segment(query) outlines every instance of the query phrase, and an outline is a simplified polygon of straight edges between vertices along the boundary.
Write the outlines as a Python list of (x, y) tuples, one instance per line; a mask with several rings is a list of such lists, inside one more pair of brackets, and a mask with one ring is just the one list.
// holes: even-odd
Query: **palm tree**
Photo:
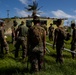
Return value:
[(29, 6), (24, 8), (28, 11), (32, 11), (32, 14), (33, 20), (35, 16), (38, 16), (36, 15), (38, 11), (39, 11), (41, 7), (39, 9), (38, 6), (38, 2), (37, 4), (36, 0), (34, 0), (32, 5), (27, 5)]

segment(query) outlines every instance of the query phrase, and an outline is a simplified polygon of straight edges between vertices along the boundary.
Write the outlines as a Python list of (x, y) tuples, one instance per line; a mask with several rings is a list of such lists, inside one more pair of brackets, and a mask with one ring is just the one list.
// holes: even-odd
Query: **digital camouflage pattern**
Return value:
[[(38, 71), (42, 69), (43, 59), (44, 53), (45, 49), (44, 51), (45, 47), (45, 41), (46, 33), (45, 29), (38, 25), (39, 26), (35, 25), (31, 27), (29, 31), (28, 29), (28, 46), (27, 44), (28, 48), (28, 55), (31, 65), (31, 70), (34, 71)], [(35, 28), (36, 28), (36, 29), (35, 30)]]
[[(29, 39), (32, 46), (35, 47), (35, 46), (40, 44), (41, 43), (42, 43), (43, 34), (45, 30), (43, 30), (45, 29), (40, 26), (32, 26), (29, 31)], [(31, 39), (31, 40), (30, 41), (30, 39)]]
[(4, 54), (4, 48), (6, 50), (6, 54), (10, 53), (9, 52), (9, 46), (4, 36), (6, 36), (4, 34), (5, 30), (4, 27), (4, 23), (2, 21), (0, 28), (0, 48), (1, 46), (0, 53), (3, 54)]
[(15, 41), (15, 37), (16, 29), (19, 27), (17, 26), (13, 26), (11, 27), (12, 31), (12, 41), (13, 45)]
[(56, 58), (56, 62), (59, 62), (61, 65), (63, 62), (63, 56), (62, 52), (64, 48), (64, 44), (65, 36), (66, 38), (65, 32), (63, 27), (60, 27), (60, 26), (62, 22), (62, 20), (61, 19), (57, 19), (56, 24), (57, 28), (55, 30), (54, 34), (54, 38), (53, 49), (55, 44), (56, 44), (56, 54), (57, 54)]
[(18, 54), (20, 46), (21, 44), (23, 52), (22, 53), (22, 58), (24, 59), (26, 57), (27, 53), (27, 35), (28, 29), (24, 24), (24, 22), (21, 22), (21, 23), (17, 29), (16, 32), (16, 40), (15, 49), (16, 47), (15, 54), (16, 59), (18, 56)]
[(54, 28), (55, 27), (50, 26), (48, 30), (49, 30), (49, 40), (53, 40)]
[[(76, 28), (73, 29), (72, 38), (71, 45), (71, 49), (72, 51), (76, 51)], [(74, 53), (70, 53), (72, 54), (72, 58), (74, 59), (75, 55)]]
[(62, 63), (63, 61), (63, 56), (62, 51), (64, 47), (64, 42), (66, 35), (65, 37), (65, 33), (62, 29), (58, 28), (56, 29), (55, 30), (56, 43), (56, 51), (57, 53), (56, 62), (58, 62)]
[(15, 40), (15, 36), (16, 30), (18, 27), (17, 23), (18, 24), (14, 19), (13, 24), (12, 28), (11, 26), (12, 34), (12, 41), (11, 41), (14, 45)]

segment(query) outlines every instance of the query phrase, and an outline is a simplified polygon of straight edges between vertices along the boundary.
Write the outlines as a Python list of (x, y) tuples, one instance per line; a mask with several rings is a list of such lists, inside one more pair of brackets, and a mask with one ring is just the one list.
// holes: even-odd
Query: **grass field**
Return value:
[[(71, 53), (66, 51), (63, 51), (64, 58), (64, 62), (61, 66), (60, 64), (55, 62), (56, 52), (56, 50), (53, 50), (52, 47), (47, 45), (47, 47), (50, 51), (50, 53), (47, 52), (45, 56), (45, 61), (44, 59), (45, 63), (45, 66), (43, 70), (35, 74), (36, 73), (31, 74), (29, 71), (28, 69), (27, 71), (27, 58), (25, 58), (25, 61), (21, 59), (21, 51), (22, 53), (21, 49), (19, 53), (19, 58), (17, 59), (14, 58), (14, 49), (15, 49), (13, 45), (10, 43), (11, 39), (12, 38), (8, 37), (7, 41), (9, 41), (10, 52), (9, 55), (5, 55), (2, 59), (0, 56), (0, 75), (76, 75), (76, 58), (74, 61), (71, 57)], [(70, 40), (66, 42), (65, 40), (65, 47), (70, 49)], [(47, 42), (51, 43), (53, 43), (49, 41), (47, 37)], [(30, 63), (29, 65), (29, 70), (30, 68)]]

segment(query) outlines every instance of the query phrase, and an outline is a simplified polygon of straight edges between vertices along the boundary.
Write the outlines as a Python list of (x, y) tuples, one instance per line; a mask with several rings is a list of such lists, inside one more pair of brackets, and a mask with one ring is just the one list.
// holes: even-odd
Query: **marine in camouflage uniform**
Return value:
[(4, 24), (2, 21), (0, 24), (0, 45), (1, 49), (0, 47), (0, 53), (3, 54), (4, 54), (4, 47), (6, 51), (6, 54), (10, 53), (9, 52), (9, 47), (7, 42), (5, 38), (4, 31), (5, 33)]
[(40, 26), (43, 27), (45, 29), (46, 33), (47, 36), (48, 34), (47, 27), (46, 23), (44, 23)]
[[(76, 51), (76, 30), (75, 23), (71, 24), (71, 26), (72, 30), (73, 28), (72, 36), (71, 47), (71, 51)], [(75, 54), (74, 53), (71, 53), (72, 55), (73, 60), (75, 58)]]
[(54, 27), (52, 27), (52, 23), (51, 22), (49, 29), (48, 28), (49, 32), (49, 40), (52, 40), (53, 42), (53, 39)]
[(15, 54), (15, 58), (19, 57), (18, 56), (18, 54), (20, 46), (22, 46), (22, 51), (23, 49), (22, 56), (23, 60), (26, 56), (27, 52), (27, 37), (28, 27), (25, 26), (23, 21), (21, 21), (21, 23), (18, 27), (16, 31), (16, 37), (15, 35), (16, 40), (15, 49), (16, 47)]
[[(45, 45), (46, 37), (46, 33), (45, 29), (40, 26), (40, 21), (38, 20), (37, 19), (34, 23), (35, 25), (31, 27), (28, 31), (28, 42), (27, 40), (28, 54), (29, 60), (31, 64), (31, 71), (40, 71), (42, 68), (43, 62), (43, 58), (45, 53), (45, 49), (46, 43)], [(37, 41), (33, 38), (34, 34), (33, 36), (32, 31), (35, 27), (42, 31), (41, 34), (43, 35), (39, 36), (42, 38), (41, 39), (38, 44)]]
[(17, 23), (14, 19), (13, 24), (12, 28), (11, 26), (12, 32), (12, 42), (14, 45), (15, 39), (15, 32), (18, 27)]
[[(58, 19), (56, 23), (57, 27), (55, 30), (54, 34), (54, 38), (53, 49), (55, 44), (56, 44), (56, 51), (57, 55), (56, 58), (56, 62), (59, 62), (61, 65), (63, 62), (63, 56), (62, 52), (64, 47), (64, 40), (66, 36), (64, 31), (62, 27), (60, 27), (62, 21), (60, 20), (62, 19)], [(64, 34), (64, 38), (60, 33), (60, 29), (63, 30)]]

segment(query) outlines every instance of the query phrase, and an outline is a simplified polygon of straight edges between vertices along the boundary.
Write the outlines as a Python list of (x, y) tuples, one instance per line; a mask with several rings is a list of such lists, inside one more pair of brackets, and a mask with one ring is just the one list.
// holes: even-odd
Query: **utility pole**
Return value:
[(9, 11), (11, 10), (7, 10), (7, 18), (9, 18)]

